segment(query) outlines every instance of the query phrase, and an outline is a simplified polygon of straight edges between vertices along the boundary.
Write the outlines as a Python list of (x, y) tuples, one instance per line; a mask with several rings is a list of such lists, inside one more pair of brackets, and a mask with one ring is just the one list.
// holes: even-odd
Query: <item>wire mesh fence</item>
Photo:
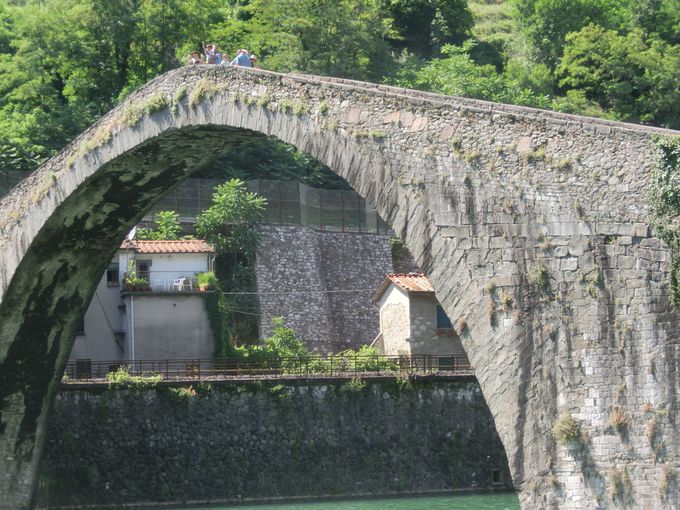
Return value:
[[(353, 190), (331, 190), (314, 188), (294, 181), (255, 180), (247, 182), (248, 189), (268, 199), (263, 221), (270, 224), (307, 226), (325, 231), (389, 234), (389, 227), (371, 206)], [(162, 197), (144, 217), (143, 223), (147, 225), (151, 223), (158, 212), (169, 210), (176, 211), (184, 222), (192, 223), (199, 214), (210, 206), (215, 187), (225, 181), (216, 179), (191, 178), (186, 180)], [(31, 172), (24, 172), (0, 170), (0, 199)]]
[[(353, 190), (334, 190), (318, 189), (293, 181), (255, 180), (246, 182), (250, 191), (255, 192), (267, 199), (267, 205), (262, 222), (272, 224), (309, 226), (320, 230), (331, 231), (385, 234), (389, 232), (389, 228), (372, 207)], [(220, 180), (194, 178), (188, 179), (164, 196), (145, 217), (146, 222), (153, 221), (154, 215), (161, 211), (168, 210), (176, 210), (184, 222), (191, 222), (201, 212), (210, 206), (212, 195), (216, 186), (224, 182)]]

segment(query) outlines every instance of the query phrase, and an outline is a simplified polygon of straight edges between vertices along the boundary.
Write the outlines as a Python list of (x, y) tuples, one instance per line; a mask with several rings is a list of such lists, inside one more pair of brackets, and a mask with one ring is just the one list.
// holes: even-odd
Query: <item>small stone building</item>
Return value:
[(388, 274), (374, 298), (374, 302), (379, 307), (380, 333), (372, 344), (384, 355), (418, 355), (423, 354), (461, 356), (466, 356), (459, 338), (451, 322), (435, 297), (434, 289), (426, 276), (421, 273), (409, 273), (407, 274)]

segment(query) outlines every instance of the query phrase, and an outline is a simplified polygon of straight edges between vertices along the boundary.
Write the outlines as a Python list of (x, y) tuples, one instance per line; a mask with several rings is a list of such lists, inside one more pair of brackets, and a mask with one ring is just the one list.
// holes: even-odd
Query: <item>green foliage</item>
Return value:
[(257, 231), (253, 225), (261, 219), (266, 206), (266, 199), (248, 191), (245, 183), (239, 179), (231, 179), (223, 184), (217, 186), (213, 195), (211, 206), (198, 216), (196, 220), (196, 229), (199, 235), (213, 245), (216, 251), (223, 253), (232, 252), (237, 252), (246, 256), (253, 255), (259, 238)]
[(391, 38), (394, 45), (398, 47), (407, 47), (420, 56), (427, 58), (437, 54), (443, 44), (460, 44), (467, 38), (474, 24), (472, 15), (465, 0), (382, 0), (381, 4), (386, 13), (392, 20), (393, 32), (388, 34)]
[(206, 309), (209, 315), (215, 343), (215, 357), (222, 357), (232, 354), (233, 346), (240, 342), (254, 340), (257, 336), (257, 302), (253, 293), (254, 287), (254, 258), (259, 235), (254, 225), (262, 216), (267, 200), (248, 191), (245, 183), (238, 179), (232, 179), (216, 187), (211, 206), (198, 216), (196, 222), (196, 229), (200, 236), (204, 238), (213, 245), (217, 253), (216, 261), (217, 277), (212, 283), (214, 294), (205, 297)]
[(567, 44), (564, 50), (564, 56), (556, 70), (560, 86), (566, 89), (576, 89), (582, 91), (586, 98), (594, 102), (605, 111), (612, 111), (617, 119), (632, 121), (654, 122), (672, 128), (680, 128), (680, 89), (677, 85), (680, 81), (680, 46), (673, 46), (661, 40), (645, 41), (642, 31), (635, 30), (623, 36), (614, 31), (591, 25), (566, 37)]
[(225, 90), (225, 86), (214, 82), (205, 78), (201, 78), (193, 87), (189, 95), (189, 106), (194, 107), (204, 100), (209, 99), (214, 95)]
[(266, 59), (267, 68), (283, 72), (293, 71), (362, 79), (379, 78), (390, 59), (389, 48), (384, 38), (390, 24), (381, 11), (378, 0), (252, 0), (244, 8), (248, 20), (218, 29), (214, 34), (221, 39), (230, 39), (240, 46), (251, 48), (259, 57)]
[(401, 86), (452, 95), (484, 99), (500, 102), (538, 106), (544, 106), (545, 99), (537, 95), (529, 88), (502, 75), (491, 65), (478, 65), (469, 54), (475, 44), (469, 41), (460, 46), (446, 45), (442, 48), (443, 58), (435, 59), (420, 68), (404, 68), (397, 73), (395, 83)]
[(282, 317), (273, 318), (274, 329), (271, 335), (264, 339), (263, 345), (247, 346), (241, 346), (236, 349), (235, 355), (246, 362), (254, 363), (262, 367), (270, 366), (294, 372), (309, 361), (310, 355), (302, 342), (297, 336), (294, 330), (286, 326)]
[(577, 31), (591, 23), (596, 23), (607, 28), (617, 28), (625, 24), (630, 15), (625, 7), (628, 0), (515, 0), (516, 18), (533, 47), (534, 53), (538, 60), (553, 68), (558, 64), (568, 34)]
[(581, 431), (578, 422), (574, 419), (570, 413), (565, 413), (558, 418), (553, 425), (551, 432), (556, 441), (562, 444), (566, 444), (577, 441), (581, 438)]
[(212, 292), (203, 293), (204, 305), (208, 318), (213, 338), (213, 356), (216, 358), (226, 358), (234, 355), (233, 344), (230, 337), (229, 330), (230, 323), (229, 318), (229, 309), (220, 282), (213, 276), (212, 278), (208, 277), (208, 281), (211, 288)]
[(367, 345), (363, 345), (357, 350), (350, 349), (339, 352), (335, 357), (337, 364), (337, 369), (342, 370), (342, 369), (353, 370), (362, 372), (383, 371), (391, 369), (395, 369), (393, 362), (378, 354), (376, 349)]
[(154, 229), (141, 228), (136, 231), (135, 238), (146, 240), (174, 240), (178, 239), (182, 229), (179, 219), (179, 214), (175, 211), (160, 211), (154, 215)]
[(367, 387), (367, 383), (359, 378), (353, 378), (345, 383), (340, 387), (340, 392), (351, 395), (355, 395), (363, 393)]
[[(233, 53), (236, 48), (247, 46), (267, 69), (383, 81), (436, 92), (678, 128), (680, 120), (680, 11), (677, 0), (472, 0), (408, 0), (132, 0), (66, 0), (16, 1), (0, 0), (0, 172), (29, 171), (60, 149), (139, 86), (159, 74), (183, 64), (189, 51), (200, 50), (201, 41), (217, 42), (223, 52)], [(293, 152), (288, 145), (252, 142), (211, 165), (206, 171), (244, 178), (259, 176), (301, 178), (308, 184), (347, 187), (320, 164)], [(120, 121), (133, 127), (147, 115), (171, 106), (174, 112), (187, 93), (192, 106), (222, 90), (219, 84), (205, 80), (189, 91), (184, 88), (125, 107)], [(281, 99), (277, 107), (300, 116), (310, 112), (310, 104)], [(111, 130), (79, 147), (83, 155), (106, 142)], [(247, 99), (273, 109), (267, 96)], [(329, 119), (325, 127), (337, 129), (337, 119)], [(319, 104), (318, 112), (325, 116), (327, 105)]]
[(109, 382), (109, 389), (130, 389), (141, 390), (155, 387), (159, 382), (163, 380), (163, 376), (159, 374), (131, 375), (127, 367), (120, 367), (118, 370), (108, 373), (106, 377)]
[(183, 400), (197, 397), (198, 395), (197, 391), (191, 386), (186, 387), (174, 388), (169, 388), (170, 393), (179, 399)]
[(133, 273), (127, 273), (123, 279), (123, 289), (132, 292), (142, 292), (151, 290), (151, 287), (149, 287), (149, 281), (145, 278), (139, 277)]
[(659, 485), (659, 493), (662, 498), (666, 501), (669, 494), (669, 490), (678, 480), (678, 475), (676, 471), (673, 466), (668, 464), (664, 464), (661, 469), (661, 475)]
[[(263, 138), (249, 143), (221, 158), (200, 171), (195, 175), (206, 178), (238, 178), (245, 181), (259, 179), (267, 179), (288, 181), (295, 180), (307, 185), (329, 189), (350, 189), (349, 185), (341, 178), (324, 165), (292, 146), (281, 142), (273, 138)], [(289, 103), (291, 110), (293, 105), (291, 100)]]
[(528, 276), (529, 282), (535, 285), (547, 292), (550, 288), (550, 276), (546, 267), (539, 261), (538, 261), (530, 272)]
[(671, 300), (674, 306), (680, 305), (680, 224), (678, 220), (680, 216), (680, 136), (674, 137), (661, 137), (656, 139), (657, 153), (657, 163), (653, 172), (650, 199), (653, 209), (652, 220), (660, 236), (670, 246), (672, 255), (670, 272)]
[(196, 273), (197, 286), (210, 286), (214, 282), (215, 276), (214, 272), (210, 271), (211, 272), (204, 272)]
[(392, 262), (396, 272), (400, 272), (402, 271), (398, 268), (402, 268), (403, 264), (406, 263), (412, 259), (412, 256), (401, 240), (401, 239), (395, 237), (391, 237), (389, 241), (391, 250)]

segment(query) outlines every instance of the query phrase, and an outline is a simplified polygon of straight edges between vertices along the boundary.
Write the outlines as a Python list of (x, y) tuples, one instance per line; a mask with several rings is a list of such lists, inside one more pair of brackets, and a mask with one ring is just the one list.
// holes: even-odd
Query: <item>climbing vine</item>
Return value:
[(230, 341), (228, 317), (226, 313), (227, 306), (225, 297), (219, 281), (212, 274), (209, 278), (209, 284), (212, 292), (203, 293), (205, 309), (209, 320), (211, 330), (213, 335), (214, 347), (213, 356), (216, 358), (224, 358), (234, 355), (234, 349)]
[(670, 272), (671, 300), (674, 306), (680, 305), (680, 136), (672, 137), (657, 137), (655, 141), (657, 149), (657, 162), (653, 175), (651, 191), (651, 202), (653, 210), (652, 221), (660, 237), (669, 245), (672, 255)]

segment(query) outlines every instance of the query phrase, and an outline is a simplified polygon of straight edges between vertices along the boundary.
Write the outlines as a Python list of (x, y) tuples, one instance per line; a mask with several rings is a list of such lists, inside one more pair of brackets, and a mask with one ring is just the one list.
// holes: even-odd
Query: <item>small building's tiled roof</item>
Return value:
[(214, 253), (212, 246), (203, 240), (125, 240), (121, 245), (120, 249), (127, 250), (132, 250), (137, 253), (146, 254), (175, 253)]
[(409, 294), (416, 294), (425, 295), (429, 294), (434, 295), (434, 289), (426, 276), (422, 273), (395, 273), (387, 275), (381, 287), (375, 295), (372, 301), (376, 302), (380, 299), (391, 283)]

